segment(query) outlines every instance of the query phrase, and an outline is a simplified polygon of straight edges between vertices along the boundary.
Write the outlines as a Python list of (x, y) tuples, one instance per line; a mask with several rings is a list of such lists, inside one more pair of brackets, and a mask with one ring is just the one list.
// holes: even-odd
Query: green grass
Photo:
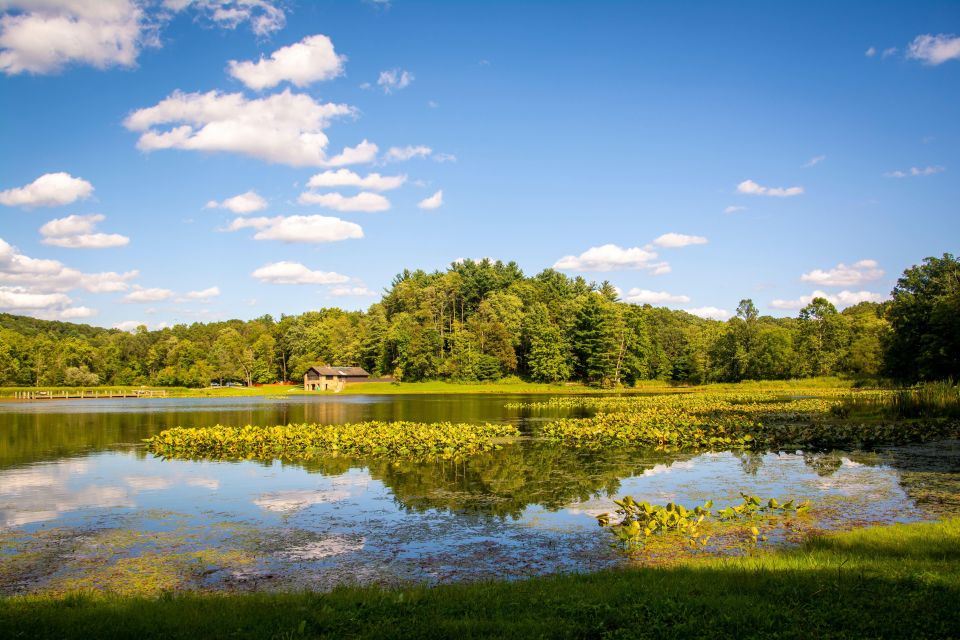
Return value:
[(422, 638), (533, 637), (677, 638), (718, 637), (757, 638), (952, 638), (960, 634), (960, 518), (943, 522), (879, 527), (814, 538), (798, 549), (764, 552), (747, 558), (686, 561), (670, 567), (623, 570), (525, 580), (389, 590), (345, 588), (326, 594), (184, 594), (152, 599), (86, 595), (59, 597), (28, 596), (0, 599), (0, 628), (6, 638), (285, 638), (318, 637)]
[[(347, 385), (339, 394), (382, 395), (457, 394), (548, 394), (552, 395), (616, 393), (647, 393), (676, 390), (717, 391), (752, 391), (775, 390), (797, 391), (823, 389), (844, 389), (852, 387), (852, 382), (840, 378), (823, 377), (806, 379), (775, 381), (747, 381), (739, 383), (715, 383), (695, 386), (675, 384), (659, 380), (645, 380), (630, 388), (596, 388), (573, 382), (554, 384), (527, 382), (514, 378), (491, 382), (462, 383), (446, 381), (404, 382), (399, 384), (387, 383), (355, 383)], [(83, 387), (88, 391), (127, 391), (144, 389), (166, 391), (168, 397), (225, 397), (291, 395), (337, 395), (337, 392), (306, 392), (299, 386), (282, 386), (278, 385), (246, 388), (196, 388), (141, 386), (119, 386)], [(0, 387), (0, 399), (13, 398), (17, 391), (61, 393), (65, 391), (81, 391), (80, 387)]]

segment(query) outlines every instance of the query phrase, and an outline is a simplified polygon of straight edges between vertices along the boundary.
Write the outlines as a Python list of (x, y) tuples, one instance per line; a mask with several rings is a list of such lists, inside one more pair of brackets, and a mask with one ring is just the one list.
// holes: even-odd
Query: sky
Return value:
[(817, 294), (843, 307), (865, 300), (885, 300), (903, 270), (929, 256), (958, 251), (960, 210), (960, 2), (420, 2), (412, 0), (0, 0), (0, 311), (125, 329), (297, 313), (329, 306), (365, 310), (403, 269), (440, 270), (461, 259), (515, 260), (528, 276), (547, 268), (617, 286), (624, 301), (686, 310), (705, 317), (728, 318), (741, 298), (752, 298), (762, 313), (790, 317)]

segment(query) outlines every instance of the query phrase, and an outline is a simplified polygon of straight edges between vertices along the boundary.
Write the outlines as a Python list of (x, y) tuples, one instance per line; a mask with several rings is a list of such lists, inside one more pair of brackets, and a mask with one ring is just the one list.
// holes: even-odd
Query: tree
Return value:
[(569, 360), (569, 347), (565, 340), (561, 329), (551, 322), (547, 307), (542, 303), (535, 303), (524, 320), (523, 332), (528, 346), (527, 369), (531, 378), (536, 381), (553, 383), (568, 379), (572, 372)]
[(840, 356), (839, 349), (841, 344), (842, 322), (834, 305), (822, 297), (816, 297), (800, 311), (799, 316), (805, 355), (809, 366), (809, 374), (815, 376), (829, 375), (835, 372), (835, 365)]
[(893, 377), (904, 381), (960, 379), (960, 264), (952, 254), (946, 253), (940, 258), (928, 257), (923, 262), (904, 271), (892, 292), (892, 298), (887, 315), (892, 331), (886, 353), (885, 364), (887, 372)]
[(612, 383), (615, 374), (618, 345), (609, 301), (596, 292), (583, 296), (573, 328), (572, 337), (573, 350), (575, 357), (575, 373), (584, 382), (594, 385), (608, 385)]

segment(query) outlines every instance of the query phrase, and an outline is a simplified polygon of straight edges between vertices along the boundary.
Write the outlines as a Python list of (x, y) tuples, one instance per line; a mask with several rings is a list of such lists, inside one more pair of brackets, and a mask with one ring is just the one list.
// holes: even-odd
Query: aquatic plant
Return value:
[[(953, 419), (888, 420), (857, 422), (837, 414), (846, 398), (792, 397), (772, 392), (746, 394), (718, 393), (692, 393), (642, 397), (577, 398), (555, 398), (546, 402), (529, 404), (527, 408), (554, 407), (593, 409), (595, 416), (556, 420), (540, 428), (540, 435), (576, 447), (593, 447), (633, 445), (665, 450), (694, 449), (723, 450), (767, 450), (793, 446), (812, 447), (863, 446), (916, 442), (960, 435), (960, 421)], [(891, 392), (859, 392), (866, 398), (887, 397)]]
[(520, 432), (512, 425), (493, 424), (475, 425), (467, 424), (369, 421), (358, 423), (330, 425), (306, 424), (292, 424), (269, 427), (259, 426), (230, 427), (218, 425), (211, 427), (168, 429), (145, 441), (152, 453), (170, 457), (192, 457), (238, 459), (298, 459), (333, 455), (378, 456), (402, 458), (437, 458), (450, 459), (499, 448), (498, 438), (516, 437)]
[(712, 512), (713, 501), (709, 500), (702, 505), (690, 508), (672, 502), (665, 505), (655, 505), (645, 502), (636, 502), (630, 495), (614, 501), (618, 508), (615, 512), (616, 521), (611, 522), (611, 515), (606, 513), (596, 516), (599, 526), (610, 530), (615, 539), (614, 546), (628, 552), (634, 552), (643, 548), (647, 539), (654, 535), (674, 536), (694, 548), (706, 546), (712, 535), (703, 528), (704, 521), (714, 518), (721, 523), (749, 524), (748, 541), (754, 544), (767, 539), (761, 532), (758, 524), (771, 518), (805, 514), (811, 508), (808, 502), (797, 503), (794, 499), (781, 503), (772, 497), (764, 503), (759, 497), (741, 493), (742, 502)]

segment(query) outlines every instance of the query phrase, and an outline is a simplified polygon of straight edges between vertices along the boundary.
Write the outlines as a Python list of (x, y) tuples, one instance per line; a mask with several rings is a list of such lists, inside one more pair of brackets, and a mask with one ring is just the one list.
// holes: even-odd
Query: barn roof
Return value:
[(310, 368), (315, 371), (320, 375), (335, 376), (365, 376), (369, 377), (370, 374), (361, 367), (343, 367), (321, 366), (314, 366)]

